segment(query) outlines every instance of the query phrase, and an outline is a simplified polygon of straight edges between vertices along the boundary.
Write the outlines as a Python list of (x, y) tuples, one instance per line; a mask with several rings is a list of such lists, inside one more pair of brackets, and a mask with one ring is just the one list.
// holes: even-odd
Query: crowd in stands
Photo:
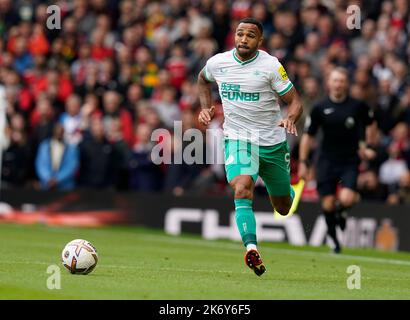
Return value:
[[(170, 0), (158, 1), (136, 0), (68, 0), (52, 1), (0, 0), (0, 83), (5, 90), (6, 131), (0, 134), (0, 149), (2, 153), (2, 187), (23, 187), (66, 190), (85, 188), (171, 192), (176, 195), (229, 192), (222, 165), (168, 163), (160, 165), (153, 163), (151, 151), (155, 145), (150, 136), (155, 129), (166, 128), (172, 132), (175, 120), (181, 120), (183, 133), (191, 128), (199, 128), (204, 134), (206, 129), (198, 124), (197, 115), (200, 109), (196, 85), (197, 75), (212, 55), (233, 48), (234, 31), (239, 19), (250, 16), (264, 22), (264, 41), (262, 49), (277, 57), (285, 67), (290, 78), (301, 95), (305, 112), (298, 126), (299, 132), (303, 131), (305, 119), (314, 104), (326, 94), (325, 81), (327, 73), (336, 65), (349, 69), (352, 96), (366, 101), (374, 111), (378, 125), (378, 136), (369, 136), (367, 142), (377, 153), (376, 159), (361, 162), (358, 184), (362, 198), (383, 201), (394, 204), (410, 201), (410, 73), (410, 3), (406, 0), (269, 0), (261, 1), (239, 0)], [(357, 4), (360, 9), (360, 29), (349, 29), (346, 23), (349, 18), (347, 5)], [(48, 28), (47, 23), (51, 13), (46, 10), (52, 3), (61, 9), (61, 28)], [(292, 180), (296, 182), (298, 136), (289, 140), (293, 150)], [(211, 124), (211, 128), (220, 128), (223, 121), (222, 106), (218, 103), (216, 116)], [(167, 142), (172, 154), (185, 146)], [(315, 173), (313, 169), (307, 189), (314, 189)], [(219, 98), (215, 87), (214, 97)]]

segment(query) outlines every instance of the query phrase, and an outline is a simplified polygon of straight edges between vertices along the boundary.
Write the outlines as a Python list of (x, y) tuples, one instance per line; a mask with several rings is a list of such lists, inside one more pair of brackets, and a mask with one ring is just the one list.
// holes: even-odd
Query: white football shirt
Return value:
[(236, 48), (226, 52), (215, 55), (208, 60), (203, 70), (207, 81), (217, 82), (224, 112), (225, 120), (223, 125), (224, 135), (226, 139), (249, 141), (262, 146), (271, 146), (286, 140), (286, 133), (284, 128), (278, 126), (282, 118), (277, 95), (285, 95), (293, 86), (287, 75), (285, 70), (277, 58), (260, 49), (254, 57), (246, 61), (240, 61), (236, 54)]

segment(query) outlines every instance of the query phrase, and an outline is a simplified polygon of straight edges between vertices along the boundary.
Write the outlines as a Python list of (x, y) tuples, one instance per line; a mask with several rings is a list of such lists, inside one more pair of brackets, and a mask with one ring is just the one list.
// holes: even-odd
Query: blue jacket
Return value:
[(51, 178), (55, 178), (57, 181), (57, 189), (62, 190), (72, 190), (75, 186), (75, 176), (79, 163), (79, 154), (77, 146), (66, 144), (59, 169), (57, 171), (53, 171), (51, 159), (51, 155), (50, 144), (51, 140), (47, 139), (40, 144), (37, 154), (35, 165), (37, 174), (40, 180), (41, 186), (43, 189), (47, 189), (47, 183)]
[(34, 61), (33, 56), (29, 53), (25, 53), (21, 56), (17, 57), (15, 57), (14, 62), (14, 67), (17, 72), (21, 75), (22, 74), (29, 69), (33, 67), (34, 63)]

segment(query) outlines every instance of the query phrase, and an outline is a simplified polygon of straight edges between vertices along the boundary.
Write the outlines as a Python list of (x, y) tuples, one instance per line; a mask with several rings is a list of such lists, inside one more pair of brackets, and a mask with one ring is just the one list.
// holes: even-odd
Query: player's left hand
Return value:
[(285, 130), (288, 132), (286, 133), (292, 134), (296, 136), (298, 136), (297, 130), (294, 121), (287, 118), (284, 119), (283, 118), (279, 124), (279, 126), (285, 128)]

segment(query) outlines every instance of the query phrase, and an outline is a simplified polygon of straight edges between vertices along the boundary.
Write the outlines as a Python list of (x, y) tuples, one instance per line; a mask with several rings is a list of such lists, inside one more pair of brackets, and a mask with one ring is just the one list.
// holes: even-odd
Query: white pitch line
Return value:
[[(228, 271), (222, 270), (206, 269), (208, 270), (202, 269), (194, 269), (178, 268), (174, 268), (163, 267), (159, 268), (155, 268), (155, 270), (160, 271), (178, 271), (183, 272), (204, 273), (221, 273), (232, 274), (237, 273), (245, 274), (249, 273), (244, 271), (238, 272)], [(101, 267), (113, 268), (128, 269), (134, 269), (145, 270), (149, 269), (146, 267), (136, 266), (132, 266), (106, 265), (102, 265)]]
[[(288, 249), (276, 248), (265, 247), (262, 251), (279, 252), (295, 255), (301, 255), (318, 256), (331, 259), (333, 258), (337, 259), (350, 260), (354, 259), (359, 260), (371, 262), (382, 263), (386, 263), (398, 265), (403, 265), (410, 266), (410, 261), (382, 258), (371, 257), (341, 254), (339, 255), (321, 252), (317, 252), (308, 250), (301, 249), (293, 250)], [(139, 235), (140, 238), (145, 238), (150, 241), (167, 242), (182, 243), (186, 245), (189, 244), (195, 244), (206, 247), (216, 247), (230, 249), (238, 249), (237, 245), (227, 243), (209, 242), (205, 242), (204, 240), (192, 239), (188, 239), (174, 238), (170, 236), (163, 236), (159, 235), (155, 236), (147, 235)]]
[[(181, 272), (204, 273), (222, 273), (231, 274), (238, 273), (242, 274), (249, 273), (244, 271), (238, 272), (229, 271), (221, 270), (190, 269), (184, 268), (176, 268), (162, 267), (153, 269), (149, 267), (150, 270), (161, 271), (177, 271)], [(103, 264), (98, 268), (102, 268), (125, 269), (129, 269), (148, 270), (148, 267), (139, 266), (123, 265), (111, 265)], [(7, 262), (0, 262), (0, 266), (2, 263), (13, 264), (26, 264), (47, 265), (52, 265), (53, 263), (42, 262), (38, 261), (12, 261), (8, 260)]]

